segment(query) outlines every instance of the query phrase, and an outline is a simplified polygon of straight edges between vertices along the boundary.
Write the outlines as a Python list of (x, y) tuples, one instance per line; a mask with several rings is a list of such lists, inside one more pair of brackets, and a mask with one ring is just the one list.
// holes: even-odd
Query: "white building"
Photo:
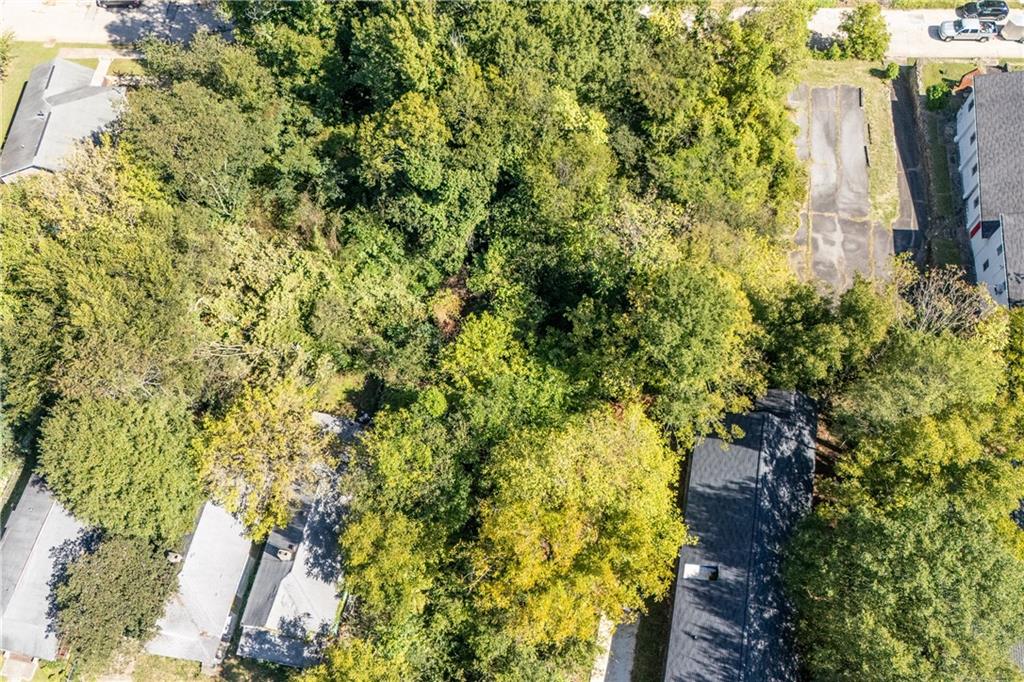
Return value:
[(1024, 72), (995, 72), (975, 77), (973, 91), (958, 113), (956, 142), (958, 146), (965, 210), (965, 227), (969, 236), (977, 279), (986, 285), (993, 298), (1005, 307), (1024, 304), (1024, 122)]
[(66, 562), (77, 556), (85, 527), (55, 500), (38, 477), (32, 476), (3, 529), (0, 541), (0, 648), (3, 652), (3, 666), (0, 675), (9, 680), (32, 679), (38, 660), (56, 660), (59, 651), (53, 612), (53, 578)]
[(5, 183), (42, 171), (55, 171), (62, 167), (66, 158), (78, 142), (95, 137), (115, 120), (124, 102), (124, 90), (94, 83), (94, 70), (63, 59), (54, 59), (34, 67), (24, 88), (0, 156), (0, 181)]
[(187, 550), (178, 579), (179, 589), (168, 601), (163, 615), (156, 625), (157, 634), (146, 644), (146, 650), (152, 654), (200, 662), (208, 670), (220, 663), (228, 645), (233, 627), (236, 605), (251, 569), (250, 552), (251, 544), (241, 524), (220, 506), (207, 502), (204, 506)]

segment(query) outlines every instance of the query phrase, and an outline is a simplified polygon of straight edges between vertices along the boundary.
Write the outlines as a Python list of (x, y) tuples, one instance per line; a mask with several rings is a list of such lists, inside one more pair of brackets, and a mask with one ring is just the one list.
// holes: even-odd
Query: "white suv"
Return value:
[(973, 40), (981, 42), (985, 42), (998, 34), (998, 27), (994, 22), (975, 19), (962, 19), (958, 20), (942, 22), (939, 28), (939, 37), (944, 41), (948, 42), (954, 40)]

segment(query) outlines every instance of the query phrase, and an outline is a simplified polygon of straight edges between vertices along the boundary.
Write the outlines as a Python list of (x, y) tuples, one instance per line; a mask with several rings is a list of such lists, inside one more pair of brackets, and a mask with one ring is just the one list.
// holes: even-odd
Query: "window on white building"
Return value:
[(970, 143), (974, 143), (976, 140), (976, 136), (977, 138), (976, 132), (974, 133), (972, 133), (970, 139)]
[(968, 105), (968, 112), (972, 111), (974, 109), (975, 101), (972, 97)]
[(982, 268), (984, 272), (988, 270), (990, 264), (989, 260), (984, 261)]
[(1001, 255), (1003, 252), (1003, 245), (1001, 244), (1000, 243), (997, 247), (997, 255)]
[(974, 164), (972, 168), (972, 175), (977, 175), (979, 167), (978, 168), (978, 164)]

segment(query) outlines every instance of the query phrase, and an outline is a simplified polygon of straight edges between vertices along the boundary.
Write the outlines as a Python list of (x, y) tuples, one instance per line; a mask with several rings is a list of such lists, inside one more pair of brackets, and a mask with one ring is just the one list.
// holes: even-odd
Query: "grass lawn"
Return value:
[(219, 679), (231, 682), (286, 682), (294, 670), (285, 667), (230, 655), (222, 664)]
[(880, 65), (876, 63), (847, 60), (839, 61), (810, 60), (798, 71), (795, 82), (815, 87), (830, 87), (843, 84), (863, 88), (865, 116), (870, 132), (868, 147), (871, 164), (869, 168), (869, 189), (871, 201), (872, 218), (888, 225), (899, 216), (899, 205), (897, 161), (891, 109), (889, 83), (873, 74), (879, 70)]
[(198, 680), (203, 680), (200, 663), (146, 654), (141, 654), (135, 661), (131, 676), (132, 682), (162, 682)]
[(634, 658), (634, 665), (631, 675), (632, 682), (645, 682), (662, 679), (664, 672), (663, 667), (668, 643), (672, 617), (671, 596), (667, 595), (662, 601), (648, 603), (648, 612), (639, 618)]
[(953, 201), (953, 192), (946, 148), (938, 129), (938, 124), (935, 117), (929, 117), (928, 130), (928, 152), (932, 160), (933, 172), (933, 187), (934, 199), (941, 215), (953, 215), (955, 211)]
[(144, 69), (137, 60), (129, 59), (114, 59), (109, 68), (108, 73), (112, 75), (144, 75)]
[(956, 242), (947, 238), (937, 237), (930, 240), (931, 250), (931, 257), (932, 265), (936, 266), (951, 265), (961, 265), (961, 255), (960, 250)]
[[(973, 62), (964, 62), (922, 61), (920, 64), (922, 72), (922, 86), (926, 89), (931, 85), (944, 82), (951, 86), (957, 85), (963, 76), (979, 65)], [(921, 95), (925, 94), (922, 90)]]
[[(50, 46), (40, 43), (15, 42), (12, 46), (12, 59), (7, 78), (0, 85), (0, 128), (5, 139), (23, 87), (33, 67), (40, 63), (55, 58), (62, 47), (109, 47), (105, 45), (57, 44)], [(96, 59), (72, 60), (95, 69), (97, 63)]]

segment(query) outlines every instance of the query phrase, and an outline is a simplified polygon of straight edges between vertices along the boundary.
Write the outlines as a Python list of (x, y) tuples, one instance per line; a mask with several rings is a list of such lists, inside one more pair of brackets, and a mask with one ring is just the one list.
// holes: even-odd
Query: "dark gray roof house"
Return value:
[(674, 596), (673, 613), (664, 682), (762, 682), (795, 680), (799, 666), (793, 649), (791, 610), (783, 594), (780, 576), (781, 553), (798, 520), (809, 511), (812, 497), (815, 449), (816, 411), (813, 402), (802, 394), (772, 390), (751, 413), (729, 417), (728, 424), (742, 429), (743, 435), (727, 443), (716, 437), (702, 439), (689, 459), (684, 514), (690, 532), (698, 537), (698, 544), (681, 548)]
[[(324, 472), (316, 494), (306, 497), (286, 528), (275, 529), (268, 537), (241, 621), (242, 630), (238, 645), (238, 655), (299, 668), (313, 665), (320, 659), (325, 639), (333, 633), (341, 601), (339, 594), (343, 574), (338, 545), (339, 531), (349, 500), (340, 493), (336, 473)], [(313, 420), (325, 431), (334, 435), (341, 447), (353, 440), (361, 428), (359, 422), (315, 411)]]
[(8, 182), (20, 176), (42, 170), (54, 171), (60, 168), (64, 160), (77, 142), (94, 136), (116, 119), (125, 96), (121, 89), (92, 84), (94, 70), (63, 59), (55, 59), (34, 67), (23, 91), (0, 156), (0, 181)]
[(964, 202), (965, 223), (974, 256), (975, 273), (980, 283), (985, 283), (996, 301), (1011, 307), (1024, 304), (1024, 137), (1021, 133), (1021, 113), (1024, 109), (1024, 72), (991, 70), (973, 77), (973, 90), (957, 113), (957, 141)]
[(300, 668), (315, 664), (320, 658), (324, 639), (333, 632), (340, 601), (339, 586), (342, 574), (338, 545), (338, 529), (343, 509), (342, 501), (323, 496), (304, 504), (287, 527), (273, 531), (267, 539), (241, 621), (242, 629), (238, 647), (238, 655)]
[(58, 643), (51, 611), (53, 579), (65, 562), (76, 554), (86, 528), (54, 499), (39, 477), (32, 476), (12, 512), (0, 538), (0, 648), (9, 654), (55, 661), (58, 651)]

